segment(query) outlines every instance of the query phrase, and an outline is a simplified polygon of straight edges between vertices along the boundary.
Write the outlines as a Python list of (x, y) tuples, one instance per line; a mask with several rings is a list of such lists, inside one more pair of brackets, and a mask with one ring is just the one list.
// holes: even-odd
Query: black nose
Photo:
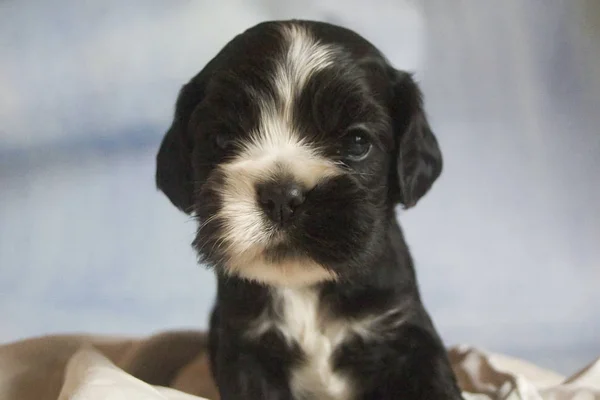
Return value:
[(298, 206), (304, 202), (304, 190), (298, 185), (293, 183), (285, 184), (273, 182), (269, 182), (261, 185), (257, 188), (258, 196), (258, 200), (267, 216), (274, 222), (280, 225), (285, 225), (294, 214)]

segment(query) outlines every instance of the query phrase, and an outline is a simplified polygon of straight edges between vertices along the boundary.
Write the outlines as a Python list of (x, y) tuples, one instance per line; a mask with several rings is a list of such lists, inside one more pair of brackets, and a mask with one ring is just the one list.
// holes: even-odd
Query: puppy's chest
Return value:
[(290, 387), (296, 399), (300, 399), (347, 400), (352, 398), (353, 388), (348, 376), (334, 369), (335, 353), (357, 329), (347, 321), (337, 319), (327, 315), (319, 303), (318, 293), (308, 289), (279, 289), (273, 292), (273, 301), (274, 315), (264, 316), (257, 322), (255, 334), (259, 335), (268, 331), (275, 330), (281, 334), (289, 345), (298, 347), (302, 353), (302, 360), (290, 367)]

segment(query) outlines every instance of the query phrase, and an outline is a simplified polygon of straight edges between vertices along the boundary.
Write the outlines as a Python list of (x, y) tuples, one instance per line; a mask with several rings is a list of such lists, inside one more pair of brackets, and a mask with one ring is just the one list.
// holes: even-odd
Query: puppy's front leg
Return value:
[(287, 381), (286, 372), (279, 364), (278, 360), (274, 360), (270, 351), (254, 346), (244, 345), (240, 347), (233, 338), (225, 343), (224, 338), (220, 338), (217, 355), (216, 378), (221, 400), (293, 400)]
[(265, 371), (260, 368), (256, 363), (245, 360), (237, 364), (233, 364), (229, 366), (227, 371), (219, 371), (218, 386), (221, 400), (254, 400), (258, 399), (273, 400), (291, 400), (292, 398), (288, 390), (285, 386), (272, 381), (266, 376)]
[(397, 338), (392, 343), (388, 343), (380, 348), (373, 349), (374, 353), (383, 354), (384, 363), (378, 365), (379, 372), (367, 391), (361, 396), (361, 400), (389, 400), (396, 399), (419, 400), (462, 400), (462, 394), (457, 384), (447, 356), (446, 350), (435, 333), (420, 326), (412, 326), (402, 327)]
[(365, 400), (393, 400), (397, 399), (418, 400), (463, 400), (461, 393), (453, 379), (449, 366), (441, 359), (429, 359), (427, 367), (423, 365), (423, 360), (417, 361), (413, 367), (407, 366), (407, 370), (394, 373), (389, 375), (387, 381), (380, 383), (379, 387), (372, 392), (362, 397)]

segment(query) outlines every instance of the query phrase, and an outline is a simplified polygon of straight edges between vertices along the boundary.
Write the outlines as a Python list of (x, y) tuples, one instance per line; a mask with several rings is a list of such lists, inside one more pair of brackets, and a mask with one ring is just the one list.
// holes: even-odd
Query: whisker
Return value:
[(219, 214), (213, 214), (213, 215), (209, 217), (199, 225), (198, 230), (199, 231), (206, 227), (208, 224), (218, 218), (219, 218)]

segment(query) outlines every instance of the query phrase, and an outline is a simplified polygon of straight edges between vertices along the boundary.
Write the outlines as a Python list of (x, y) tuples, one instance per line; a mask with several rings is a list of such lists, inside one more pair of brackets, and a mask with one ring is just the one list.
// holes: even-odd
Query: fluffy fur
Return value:
[(348, 29), (323, 23), (306, 21), (276, 21), (259, 24), (234, 38), (179, 92), (173, 124), (166, 134), (157, 157), (157, 185), (179, 209), (198, 218), (198, 232), (193, 244), (202, 262), (214, 269), (219, 281), (217, 300), (211, 319), (210, 342), (212, 370), (223, 399), (461, 399), (443, 345), (421, 301), (410, 255), (394, 213), (395, 205), (413, 206), (426, 194), (442, 170), (442, 156), (423, 110), (420, 91), (408, 73), (394, 69), (372, 44)]

